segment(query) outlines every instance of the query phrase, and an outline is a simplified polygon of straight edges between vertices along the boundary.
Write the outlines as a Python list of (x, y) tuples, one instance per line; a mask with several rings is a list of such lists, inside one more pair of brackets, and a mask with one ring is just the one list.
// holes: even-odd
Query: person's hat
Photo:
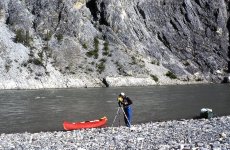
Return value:
[(125, 96), (125, 94), (126, 93), (122, 92), (121, 91), (120, 96)]

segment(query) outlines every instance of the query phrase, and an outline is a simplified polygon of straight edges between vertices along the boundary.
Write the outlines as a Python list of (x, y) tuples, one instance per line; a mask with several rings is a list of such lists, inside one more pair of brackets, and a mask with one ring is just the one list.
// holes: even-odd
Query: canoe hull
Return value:
[(90, 128), (96, 128), (101, 127), (105, 125), (107, 121), (107, 119), (108, 118), (104, 117), (98, 120), (89, 121), (79, 122), (71, 122), (65, 121), (63, 122), (63, 126), (64, 130), (68, 131), (71, 130), (76, 130)]

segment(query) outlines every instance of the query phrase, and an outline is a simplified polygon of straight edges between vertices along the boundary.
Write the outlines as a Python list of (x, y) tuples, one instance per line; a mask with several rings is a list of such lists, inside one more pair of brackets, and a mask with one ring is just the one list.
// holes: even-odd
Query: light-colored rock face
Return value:
[[(226, 73), (228, 65), (228, 59), (229, 33), (228, 29), (229, 21), (228, 2), (223, 0), (210, 3), (208, 0), (199, 0), (193, 1), (187, 0), (169, 1), (161, 0), (159, 1), (149, 0), (50, 0), (0, 0), (0, 7), (0, 88), (6, 89), (17, 88), (41, 88), (90, 87), (107, 86), (149, 85), (162, 84), (174, 84), (189, 83), (197, 81), (210, 82), (219, 82)], [(178, 79), (170, 79), (174, 77)]]

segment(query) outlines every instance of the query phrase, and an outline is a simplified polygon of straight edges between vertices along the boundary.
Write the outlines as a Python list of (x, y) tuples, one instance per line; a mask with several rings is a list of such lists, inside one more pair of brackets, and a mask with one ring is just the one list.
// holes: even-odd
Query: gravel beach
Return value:
[(16, 149), (18, 150), (27, 149), (33, 149), (54, 150), (56, 149), (61, 150), (73, 149), (84, 150), (93, 149), (91, 150), (112, 149), (159, 149), (163, 150), (172, 149), (195, 149), (206, 150), (210, 149), (217, 150), (225, 150), (230, 149), (230, 116), (219, 117), (210, 119), (188, 120), (177, 121), (155, 122), (145, 123), (147, 124), (134, 125), (130, 128), (124, 127), (111, 127), (95, 129), (79, 130), (63, 132), (64, 131), (52, 132), (29, 133), (15, 134), (0, 134), (0, 150)]

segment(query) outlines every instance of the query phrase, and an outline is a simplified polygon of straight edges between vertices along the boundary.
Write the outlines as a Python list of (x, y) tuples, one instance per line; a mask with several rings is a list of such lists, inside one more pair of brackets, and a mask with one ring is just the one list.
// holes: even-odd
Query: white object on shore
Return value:
[(202, 108), (201, 111), (201, 113), (208, 112), (212, 112), (212, 109), (206, 108)]
[(133, 127), (130, 127), (131, 132), (132, 131), (135, 131), (136, 129), (136, 128), (132, 126)]

